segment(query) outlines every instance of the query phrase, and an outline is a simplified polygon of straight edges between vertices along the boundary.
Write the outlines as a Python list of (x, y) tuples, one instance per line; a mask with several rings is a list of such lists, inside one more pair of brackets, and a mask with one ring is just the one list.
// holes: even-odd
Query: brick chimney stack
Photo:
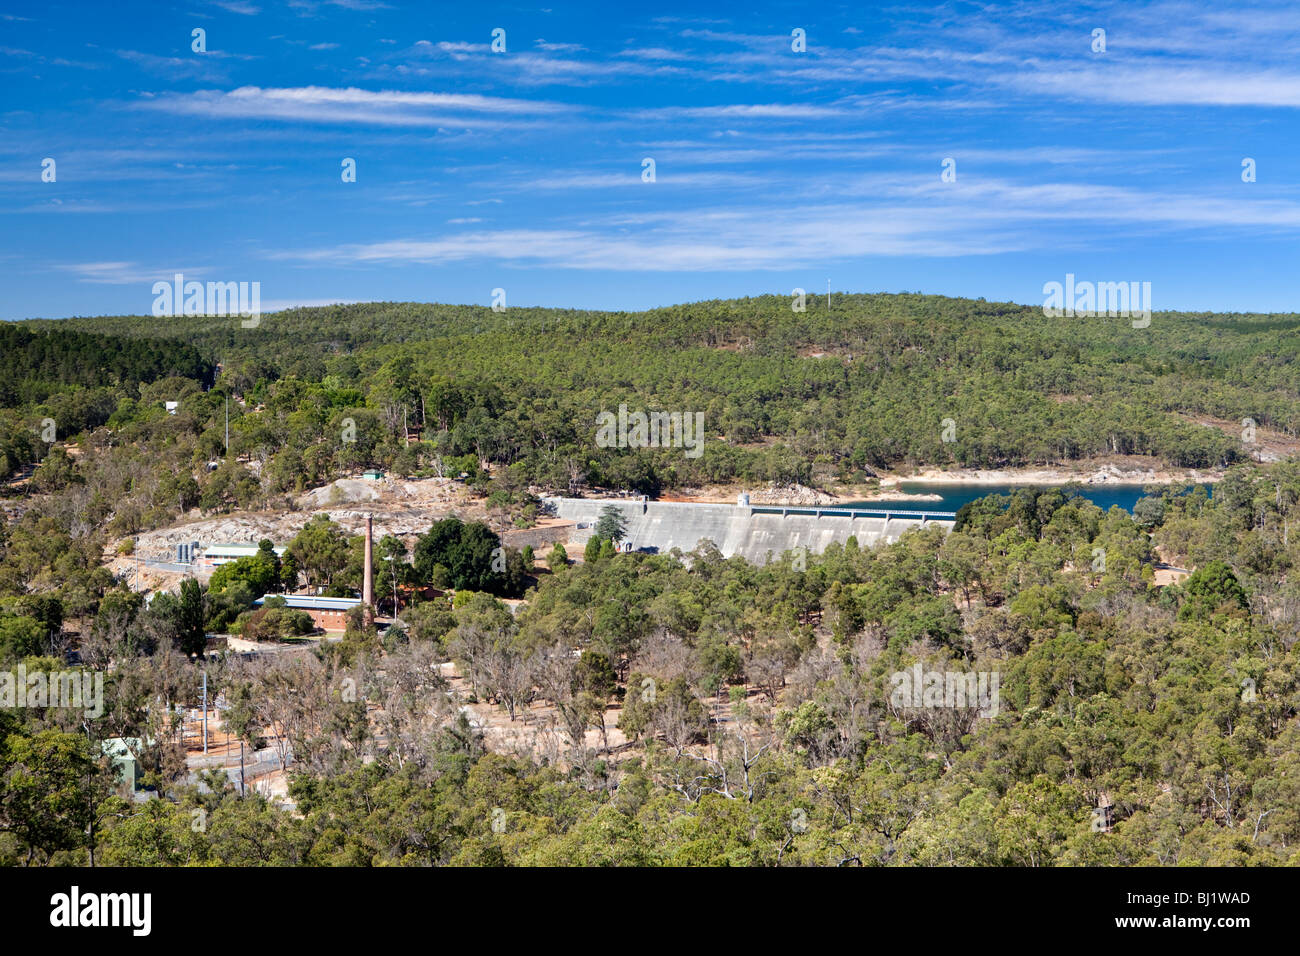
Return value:
[(362, 600), (367, 623), (372, 625), (374, 620), (372, 574), (373, 576), (373, 564), (372, 515), (367, 514), (366, 519), (364, 549), (364, 563), (362, 593)]

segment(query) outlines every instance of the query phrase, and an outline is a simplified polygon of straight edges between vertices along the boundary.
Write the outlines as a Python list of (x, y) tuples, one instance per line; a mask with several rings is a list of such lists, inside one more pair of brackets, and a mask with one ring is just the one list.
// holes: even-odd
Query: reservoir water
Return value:
[[(1137, 500), (1143, 497), (1143, 489), (1148, 485), (1115, 483), (1079, 484), (1070, 486), (989, 484), (940, 484), (903, 482), (896, 489), (905, 494), (941, 495), (943, 500), (889, 501), (861, 502), (854, 503), (882, 510), (926, 510), (955, 512), (964, 504), (992, 494), (1009, 495), (1022, 488), (1070, 487), (1106, 511), (1114, 504), (1131, 512)], [(1212, 490), (1212, 485), (1206, 484), (1207, 490)]]

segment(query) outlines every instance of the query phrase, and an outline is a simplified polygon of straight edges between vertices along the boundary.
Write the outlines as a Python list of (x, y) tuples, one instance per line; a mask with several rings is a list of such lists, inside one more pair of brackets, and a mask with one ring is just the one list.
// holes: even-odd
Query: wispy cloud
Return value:
[(1262, 70), (1237, 66), (1230, 69), (1172, 64), (1098, 64), (1083, 68), (1054, 68), (1007, 76), (1001, 81), (1023, 92), (1039, 95), (1048, 94), (1069, 100), (1149, 105), (1300, 107), (1300, 71), (1284, 69)]
[(227, 74), (220, 58), (197, 54), (191, 57), (168, 57), (132, 50), (116, 50), (116, 55), (150, 73), (176, 80), (223, 81)]
[(630, 119), (664, 120), (681, 119), (728, 119), (797, 120), (824, 119), (846, 116), (848, 111), (842, 107), (824, 105), (797, 103), (770, 103), (766, 104), (735, 104), (688, 107), (683, 106), (652, 108), (637, 111), (631, 114)]
[(392, 5), (375, 0), (289, 0), (288, 7), (297, 11), (301, 15), (315, 16), (320, 12), (322, 7), (328, 7), (363, 12), (371, 12), (380, 10), (393, 9)]
[(568, 42), (553, 42), (542, 39), (538, 39), (533, 43), (537, 49), (547, 52), (577, 53), (586, 51), (588, 49), (581, 44)]
[(301, 122), (436, 127), (442, 125), (495, 125), (522, 118), (537, 118), (568, 113), (574, 108), (561, 103), (467, 94), (380, 91), (312, 86), (292, 88), (243, 87), (227, 92), (209, 90), (186, 94), (170, 93), (136, 101), (136, 108), (217, 118), (251, 118)]
[(157, 281), (171, 281), (176, 273), (181, 273), (189, 279), (198, 277), (203, 274), (203, 270), (192, 268), (149, 268), (132, 261), (98, 261), (65, 264), (57, 266), (58, 270), (74, 274), (79, 282), (107, 285), (133, 285), (150, 286)]
[(245, 0), (211, 0), (212, 4), (231, 13), (248, 16), (257, 16), (262, 10), (252, 3)]
[(859, 191), (883, 197), (866, 203), (846, 189), (839, 201), (791, 208), (713, 207), (622, 214), (549, 229), (510, 229), (462, 232), (437, 237), (387, 240), (277, 253), (271, 258), (343, 265), (493, 261), (561, 268), (643, 272), (682, 271), (741, 271), (803, 267), (869, 256), (980, 256), (1039, 248), (1046, 237), (1058, 234), (1061, 222), (1142, 229), (1153, 234), (1171, 230), (1240, 228), (1294, 231), (1300, 228), (1300, 202), (1250, 201), (1181, 194), (1154, 194), (1126, 188), (1063, 183), (1032, 185), (989, 181), (955, 190), (936, 181), (931, 185), (896, 184), (888, 191), (880, 181), (862, 182)]

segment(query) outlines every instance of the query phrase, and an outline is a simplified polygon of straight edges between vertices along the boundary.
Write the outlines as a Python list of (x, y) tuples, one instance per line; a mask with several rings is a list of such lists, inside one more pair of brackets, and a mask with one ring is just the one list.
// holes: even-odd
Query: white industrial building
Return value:
[[(200, 553), (197, 557), (196, 562), (200, 568), (211, 570), (223, 564), (245, 557), (256, 556), (260, 547), (256, 544), (224, 543), (210, 545), (202, 548)], [(275, 553), (282, 556), (285, 551), (284, 547), (277, 546), (273, 548)]]

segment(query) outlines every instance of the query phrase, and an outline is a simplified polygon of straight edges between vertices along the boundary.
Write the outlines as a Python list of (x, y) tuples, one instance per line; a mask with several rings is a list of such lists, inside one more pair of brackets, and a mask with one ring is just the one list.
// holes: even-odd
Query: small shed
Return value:
[(120, 784), (125, 784), (129, 790), (133, 792), (139, 789), (139, 781), (141, 772), (138, 754), (141, 748), (141, 741), (137, 738), (112, 737), (101, 741), (101, 752), (110, 758), (115, 777)]

